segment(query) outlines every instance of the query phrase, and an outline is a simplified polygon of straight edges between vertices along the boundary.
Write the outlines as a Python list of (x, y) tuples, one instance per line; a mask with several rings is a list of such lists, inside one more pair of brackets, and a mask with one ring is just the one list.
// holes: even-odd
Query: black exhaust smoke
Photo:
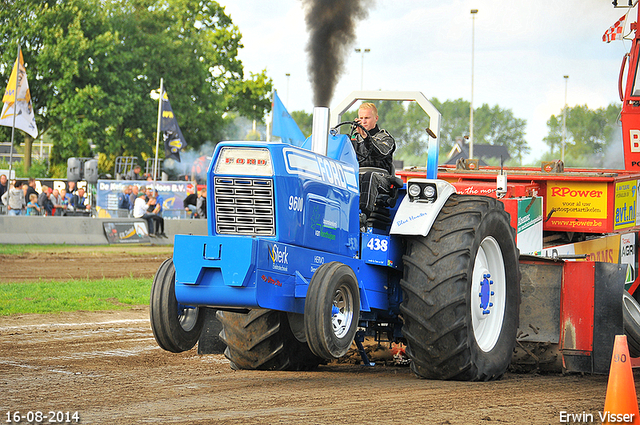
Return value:
[(355, 39), (355, 28), (357, 21), (366, 17), (368, 13), (368, 7), (374, 3), (370, 0), (366, 3), (362, 0), (302, 0), (306, 10), (306, 23), (310, 36), (307, 48), (310, 58), (308, 71), (314, 94), (314, 106), (321, 106), (328, 107), (333, 95), (338, 80), (343, 71), (346, 55), (352, 46)]

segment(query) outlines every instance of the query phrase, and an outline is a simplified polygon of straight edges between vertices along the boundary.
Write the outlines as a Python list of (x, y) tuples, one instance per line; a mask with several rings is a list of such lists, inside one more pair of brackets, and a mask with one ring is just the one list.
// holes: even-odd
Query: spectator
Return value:
[(7, 205), (8, 214), (15, 216), (21, 215), (25, 204), (24, 192), (22, 187), (23, 185), (21, 181), (14, 181), (13, 187), (3, 195), (4, 199), (3, 200), (4, 204)]
[(35, 188), (36, 186), (36, 180), (33, 178), (29, 178), (28, 183), (28, 185), (23, 189), (26, 189), (25, 196), (25, 200), (29, 200), (31, 199), (30, 195), (35, 193), (37, 198), (38, 194), (38, 193)]
[(155, 189), (154, 192), (154, 197), (156, 200), (156, 205), (153, 212), (158, 215), (162, 216), (163, 207), (164, 199), (159, 193), (157, 189)]
[(30, 196), (29, 201), (26, 206), (26, 215), (29, 216), (35, 216), (40, 215), (41, 211), (41, 207), (37, 204), (38, 196), (36, 193), (31, 193)]
[(52, 208), (53, 210), (53, 205), (50, 200), (51, 190), (48, 186), (42, 184), (42, 188), (41, 192), (37, 198), (37, 203), (41, 209), (41, 215), (53, 215)]
[(206, 188), (204, 188), (200, 191), (199, 195), (200, 195), (197, 199), (196, 213), (198, 218), (205, 218), (207, 217), (206, 208), (207, 201), (206, 196)]
[(141, 166), (137, 164), (128, 172), (125, 178), (128, 180), (144, 180), (144, 178), (141, 174)]
[(145, 201), (148, 203), (151, 199), (153, 196), (153, 189), (150, 187), (148, 187), (144, 189), (145, 197)]
[(74, 195), (77, 189), (75, 181), (68, 181), (67, 185), (68, 185), (67, 193), (69, 198)]
[(69, 205), (69, 209), (72, 209), (74, 211), (90, 211), (91, 205), (87, 203), (87, 201), (84, 195), (85, 193), (84, 189), (79, 188), (76, 193), (76, 194), (72, 196)]
[[(53, 206), (53, 216), (63, 216), (66, 208), (66, 204), (63, 195), (56, 189), (54, 189), (50, 197), (50, 200)], [(62, 192), (66, 192), (65, 189), (62, 189)]]
[(135, 202), (138, 196), (139, 191), (139, 187), (136, 185), (130, 185), (131, 191), (129, 195), (129, 207), (130, 211), (132, 211), (134, 207)]
[(156, 237), (156, 226), (162, 228), (162, 233), (157, 235), (160, 236), (167, 237), (164, 234), (164, 220), (160, 217), (154, 214), (148, 212), (150, 205), (149, 203), (145, 202), (145, 194), (142, 192), (140, 192), (134, 204), (133, 210), (133, 214), (134, 218), (142, 218), (146, 220), (148, 225), (149, 233), (150, 237)]
[(69, 205), (71, 201), (71, 199), (74, 195), (75, 189), (75, 182), (69, 180), (68, 185), (68, 190), (65, 191), (64, 197), (66, 201), (67, 205)]
[(60, 194), (65, 211), (64, 211), (63, 215), (66, 215), (66, 209), (68, 208), (69, 200), (70, 202), (70, 197), (65, 188), (61, 189)]
[(188, 196), (184, 199), (183, 204), (184, 208), (187, 213), (191, 213), (192, 217), (196, 213), (197, 209), (197, 196), (193, 189), (194, 188), (189, 187), (187, 188)]
[(152, 195), (149, 197), (148, 208), (147, 212), (153, 216), (152, 218), (155, 223), (155, 233), (157, 236), (167, 238), (166, 234), (164, 232), (164, 220), (160, 213), (162, 208), (159, 204), (158, 200), (152, 193), (150, 188), (146, 191)]
[(121, 193), (118, 194), (118, 213), (120, 216), (120, 213), (127, 214), (131, 210), (130, 199), (131, 189), (131, 185), (124, 187)]
[(5, 174), (1, 174), (0, 177), (0, 205), (2, 205), (5, 203), (1, 200), (3, 196), (8, 190), (8, 182), (7, 177)]

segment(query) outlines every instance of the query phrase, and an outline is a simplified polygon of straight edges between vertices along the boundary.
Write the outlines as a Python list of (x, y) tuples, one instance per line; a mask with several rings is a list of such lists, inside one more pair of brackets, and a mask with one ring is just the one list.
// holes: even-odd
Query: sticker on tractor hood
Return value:
[(296, 175), (328, 183), (340, 188), (348, 190), (355, 193), (359, 193), (358, 186), (358, 182), (355, 169), (351, 166), (317, 154), (309, 151), (304, 151), (289, 149), (283, 149), (283, 152), (287, 173)]

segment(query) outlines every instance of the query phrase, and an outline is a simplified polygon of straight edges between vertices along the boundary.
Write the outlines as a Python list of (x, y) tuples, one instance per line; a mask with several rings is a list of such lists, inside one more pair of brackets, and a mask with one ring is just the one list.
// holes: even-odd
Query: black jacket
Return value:
[(384, 129), (379, 129), (377, 125), (370, 131), (371, 137), (364, 138), (357, 132), (353, 135), (351, 141), (355, 150), (360, 167), (373, 167), (386, 169), (390, 174), (394, 174), (393, 159), (393, 153), (396, 147), (394, 138)]

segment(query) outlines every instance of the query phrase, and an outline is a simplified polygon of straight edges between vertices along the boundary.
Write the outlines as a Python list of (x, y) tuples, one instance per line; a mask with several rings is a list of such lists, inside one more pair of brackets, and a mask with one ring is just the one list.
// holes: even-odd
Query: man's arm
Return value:
[(374, 149), (375, 153), (380, 156), (386, 156), (392, 154), (395, 149), (395, 141), (393, 138), (386, 130), (382, 129), (383, 130), (378, 131), (375, 135), (371, 136), (371, 144)]

